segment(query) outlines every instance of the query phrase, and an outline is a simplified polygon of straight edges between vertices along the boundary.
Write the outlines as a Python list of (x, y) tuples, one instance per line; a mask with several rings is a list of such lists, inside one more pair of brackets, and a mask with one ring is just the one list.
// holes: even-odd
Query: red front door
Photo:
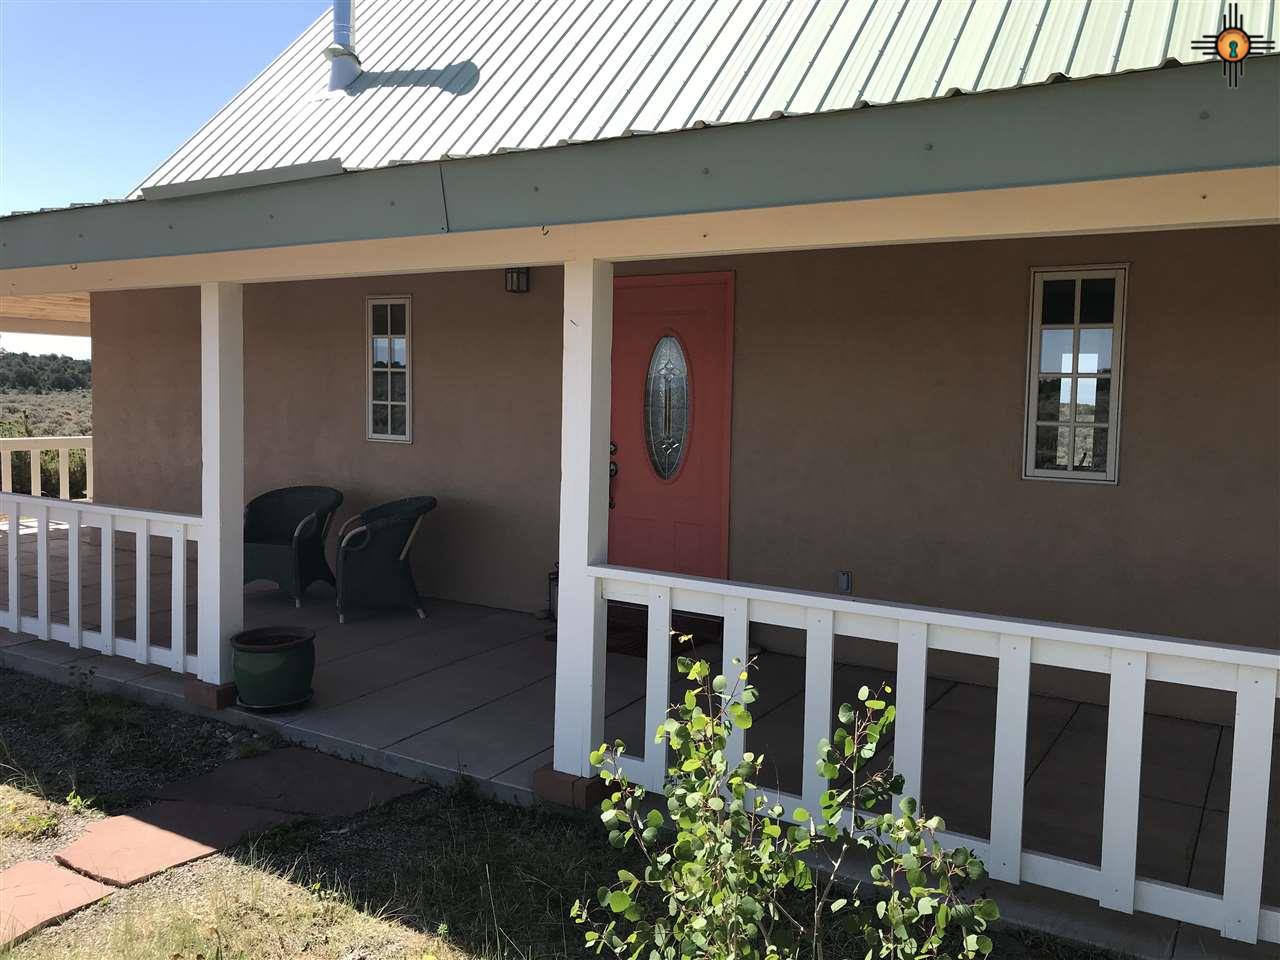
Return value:
[(733, 273), (619, 278), (615, 280), (611, 410), (612, 438), (609, 539), (609, 560), (612, 564), (716, 578), (727, 578), (730, 421), (732, 387)]

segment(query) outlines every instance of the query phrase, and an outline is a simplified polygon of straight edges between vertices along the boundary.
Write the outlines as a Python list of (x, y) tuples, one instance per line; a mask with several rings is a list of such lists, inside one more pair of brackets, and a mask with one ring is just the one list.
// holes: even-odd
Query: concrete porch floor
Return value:
[[(552, 625), (527, 614), (438, 600), (428, 601), (425, 622), (409, 611), (369, 611), (338, 625), (329, 587), (316, 584), (300, 608), (269, 584), (246, 589), (245, 625), (305, 625), (316, 630), (317, 664), (312, 702), (297, 711), (264, 715), (231, 708), (221, 715), (229, 721), (275, 731), (290, 740), (416, 778), (447, 781), (465, 773), (494, 795), (523, 802), (530, 797), (533, 772), (551, 761), (556, 646), (544, 637)], [(1148, 714), (1145, 723), (1137, 871), (1143, 877), (1221, 894), (1222, 887), (1232, 728)], [(1100, 855), (1107, 710), (1095, 704), (1035, 695), (1031, 699), (1026, 780), (1025, 847), (1097, 865)], [(986, 837), (989, 833), (996, 690), (986, 686), (932, 678), (927, 693), (924, 804), (957, 832)], [(95, 686), (183, 709), (182, 678), (168, 669), (0, 632), (0, 665), (67, 683), (89, 670)], [(747, 748), (767, 755), (768, 785), (795, 791), (801, 768), (804, 660), (767, 651), (760, 656), (755, 680), (761, 691)], [(607, 665), (606, 738), (621, 737), (638, 753), (644, 750), (644, 657), (610, 652)], [(1142, 956), (1269, 956), (1268, 952), (1186, 952), (1210, 934), (1169, 921), (1103, 914), (1121, 926), (1099, 936)], [(152, 562), (152, 638), (168, 643), (170, 585), (166, 545), (154, 541)], [(115, 569), (117, 625), (121, 635), (132, 636), (135, 558), (118, 543)], [(66, 531), (50, 532), (51, 604), (55, 620), (66, 622)], [(841, 665), (836, 669), (834, 703), (855, 699), (858, 686), (892, 682), (892, 675), (867, 667)], [(99, 548), (85, 537), (81, 547), (86, 625), (97, 615)], [(1077, 917), (1062, 933), (1085, 937), (1076, 923), (1098, 923), (1098, 906), (1066, 895), (1037, 892), (1058, 899), (1052, 918)], [(1280, 749), (1274, 753), (1267, 862), (1280, 856)], [(21, 536), (23, 611), (34, 614), (34, 537)], [(1280, 871), (1267, 872), (1263, 902), (1280, 905)], [(189, 633), (195, 634), (194, 568), (188, 577)], [(1031, 888), (1007, 888), (1006, 897), (1029, 897)], [(0, 584), (8, 576), (0, 549)], [(719, 649), (699, 651), (715, 662)], [(673, 693), (682, 688), (673, 668)]]

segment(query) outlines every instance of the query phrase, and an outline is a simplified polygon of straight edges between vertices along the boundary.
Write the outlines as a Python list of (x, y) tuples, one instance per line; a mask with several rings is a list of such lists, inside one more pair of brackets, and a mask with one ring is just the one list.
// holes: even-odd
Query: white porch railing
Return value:
[[(1139, 911), (1221, 930), (1224, 936), (1248, 942), (1280, 942), (1280, 909), (1262, 908), (1261, 895), (1279, 655), (1258, 649), (1211, 645), (920, 608), (599, 565), (586, 568), (605, 599), (646, 605), (649, 613), (645, 719), (646, 737), (661, 724), (669, 699), (672, 609), (724, 618), (723, 669), (731, 676), (733, 657), (746, 662), (750, 622), (804, 629), (807, 637), (804, 707), (804, 776), (801, 797), (781, 796), (784, 805), (819, 809), (818, 796), (828, 785), (816, 772), (816, 743), (831, 734), (835, 634), (887, 642), (897, 645), (895, 769), (905, 777), (907, 791), (918, 796), (922, 779), (927, 663), (929, 650), (951, 651), (997, 659), (999, 665), (990, 841), (951, 833), (944, 840), (976, 849), (995, 879), (1036, 884), (1098, 900), (1102, 906), (1128, 913)], [(1217, 895), (1136, 876), (1144, 704), (1147, 679), (1233, 692), (1236, 700), (1224, 892)], [(1110, 678), (1101, 867), (1024, 850), (1021, 833), (1031, 664), (1041, 664), (1107, 674)], [(644, 758), (623, 758), (627, 775), (648, 788), (661, 789), (667, 761), (662, 751), (647, 746)], [(740, 732), (729, 751), (739, 757), (743, 748)]]
[(13, 492), (13, 474), (12, 453), (19, 451), (30, 452), (30, 494), (38, 497), (42, 495), (43, 489), (40, 465), (41, 453), (46, 450), (58, 450), (58, 498), (68, 500), (71, 492), (70, 473), (70, 453), (74, 450), (85, 450), (86, 483), (84, 499), (93, 500), (93, 436), (71, 436), (51, 437), (0, 438), (0, 490), (6, 493)]
[[(6, 518), (7, 582), (0, 589), (8, 598), (4, 611), (0, 611), (0, 627), (36, 637), (169, 668), (181, 674), (197, 671), (197, 657), (186, 652), (188, 543), (199, 539), (201, 517), (5, 493), (0, 496), (0, 513)], [(151, 621), (152, 609), (163, 609), (152, 598), (152, 551), (150, 547), (152, 537), (168, 540), (170, 571), (170, 646), (152, 644)], [(116, 556), (129, 551), (116, 544), (116, 533), (134, 534), (134, 637), (120, 635), (116, 616), (129, 614), (117, 607)], [(86, 629), (81, 564), (87, 545), (80, 534), (85, 527), (100, 531), (95, 575), (91, 566), (83, 585), (97, 583), (96, 598), (100, 630)], [(67, 583), (56, 587), (51, 576), (51, 531), (67, 530), (65, 553)], [(29, 538), (35, 543), (34, 585), (29, 573), (24, 578), (22, 541)], [(35, 615), (23, 614), (23, 591), (32, 586), (35, 592)], [(55, 619), (54, 602), (66, 590), (65, 623)]]

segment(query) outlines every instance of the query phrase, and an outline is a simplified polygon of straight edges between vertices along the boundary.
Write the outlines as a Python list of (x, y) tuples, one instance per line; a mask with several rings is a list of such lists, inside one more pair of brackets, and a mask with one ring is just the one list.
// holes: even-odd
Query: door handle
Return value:
[[(609, 509), (614, 509), (615, 505), (615, 500), (613, 495), (614, 479), (618, 472), (618, 464), (615, 460), (611, 459), (609, 463)], [(610, 443), (610, 454), (611, 458), (616, 455), (617, 449), (617, 443), (611, 440)]]

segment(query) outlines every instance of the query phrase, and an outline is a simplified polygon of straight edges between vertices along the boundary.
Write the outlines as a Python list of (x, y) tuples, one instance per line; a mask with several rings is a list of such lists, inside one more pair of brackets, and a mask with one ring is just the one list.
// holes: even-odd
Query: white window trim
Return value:
[[(380, 295), (365, 297), (365, 309), (366, 387), (364, 398), (366, 429), (366, 439), (373, 442), (412, 443), (413, 429), (413, 374), (414, 364), (412, 346), (412, 295)], [(406, 351), (405, 380), (405, 434), (378, 434), (373, 431), (372, 414), (374, 400), (372, 394), (373, 365), (372, 342), (374, 335), (372, 329), (372, 310), (374, 305), (404, 304), (405, 308), (405, 347)]]
[[(1119, 479), (1119, 459), (1123, 388), (1124, 353), (1127, 313), (1127, 295), (1130, 266), (1127, 262), (1073, 266), (1038, 267), (1032, 269), (1031, 274), (1024, 410), (1023, 478), (1100, 485), (1116, 485)], [(1107, 471), (1058, 470), (1035, 468), (1035, 439), (1037, 420), (1042, 296), (1041, 289), (1045, 280), (1066, 279), (1079, 280), (1110, 277), (1116, 279), (1116, 293), (1111, 327), (1113, 331), (1110, 406), (1108, 414)], [(1075, 353), (1078, 357), (1080, 296), (1077, 292), (1073, 330)]]

